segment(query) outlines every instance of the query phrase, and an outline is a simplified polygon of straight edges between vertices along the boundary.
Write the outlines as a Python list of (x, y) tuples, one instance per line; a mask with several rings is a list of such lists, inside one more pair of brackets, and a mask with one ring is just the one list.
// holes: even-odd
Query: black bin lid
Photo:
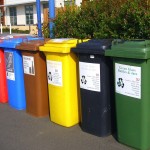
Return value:
[(71, 49), (71, 51), (77, 53), (92, 54), (98, 54), (103, 55), (105, 54), (105, 50), (109, 49), (111, 48), (112, 40), (113, 39), (101, 39), (95, 40), (97, 39), (91, 39), (93, 40), (89, 40), (89, 41), (78, 44), (77, 45), (76, 47)]

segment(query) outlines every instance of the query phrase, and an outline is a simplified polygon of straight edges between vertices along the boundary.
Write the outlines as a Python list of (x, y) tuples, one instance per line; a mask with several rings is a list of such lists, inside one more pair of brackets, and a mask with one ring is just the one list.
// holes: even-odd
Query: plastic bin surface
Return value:
[(111, 46), (112, 39), (104, 39), (102, 40), (90, 40), (86, 42), (78, 44), (76, 47), (71, 49), (74, 52), (78, 54), (79, 60), (79, 81), (80, 85), (81, 105), (81, 127), (83, 131), (96, 135), (101, 137), (110, 135), (112, 131), (111, 130), (112, 123), (111, 120), (111, 112), (114, 107), (112, 107), (112, 103), (114, 103), (113, 92), (113, 78), (112, 74), (113, 72), (112, 68), (113, 64), (111, 59), (109, 57), (105, 57), (104, 54)]
[(150, 110), (149, 108), (150, 104), (150, 94), (149, 89), (150, 81), (149, 76), (150, 78), (150, 40), (133, 40), (129, 41), (114, 41), (110, 51), (107, 51), (105, 55), (113, 57), (114, 65), (115, 92), (116, 113), (117, 125), (117, 137), (118, 141), (125, 144), (138, 149), (145, 150), (150, 149), (150, 116), (149, 118)]

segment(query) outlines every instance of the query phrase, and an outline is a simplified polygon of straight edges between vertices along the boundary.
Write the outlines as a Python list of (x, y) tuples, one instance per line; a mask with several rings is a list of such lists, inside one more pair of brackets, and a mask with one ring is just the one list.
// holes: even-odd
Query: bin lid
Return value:
[(105, 55), (107, 56), (118, 57), (129, 58), (142, 59), (146, 59), (150, 58), (150, 40), (134, 40), (126, 41), (118, 40), (114, 40), (112, 43), (112, 45), (111, 50), (106, 51)]
[(97, 54), (104, 55), (105, 51), (106, 50), (110, 48), (111, 46), (112, 40), (110, 39), (101, 39), (95, 40), (97, 39), (93, 39), (79, 44), (77, 44), (76, 48), (72, 48), (71, 50), (76, 53), (80, 53), (93, 54)]
[(0, 43), (0, 47), (5, 48), (16, 48), (16, 46), (23, 42), (30, 41), (38, 40), (42, 40), (45, 38), (40, 38), (36, 37), (26, 36), (27, 37), (13, 38), (4, 39), (2, 43)]
[(44, 45), (45, 41), (43, 40), (33, 40), (29, 41), (23, 42), (16, 46), (16, 49), (20, 50), (33, 51), (39, 51), (39, 46), (40, 46)]
[(14, 39), (10, 38), (11, 39), (4, 39), (2, 43), (0, 43), (0, 47), (3, 48), (15, 48), (16, 46), (17, 45), (23, 41), (23, 39), (22, 38), (18, 38)]
[(52, 39), (46, 42), (47, 43), (43, 45), (45, 46), (41, 46), (39, 47), (40, 51), (50, 52), (63, 53), (70, 53), (70, 49), (73, 47), (75, 47), (77, 43), (81, 42), (81, 40), (70, 38), (60, 38), (58, 39)]

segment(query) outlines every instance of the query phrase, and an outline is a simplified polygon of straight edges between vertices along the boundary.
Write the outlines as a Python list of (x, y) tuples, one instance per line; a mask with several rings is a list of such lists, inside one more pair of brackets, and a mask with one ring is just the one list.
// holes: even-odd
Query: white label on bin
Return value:
[(4, 52), (5, 56), (6, 68), (6, 75), (7, 79), (15, 81), (15, 77), (14, 66), (14, 57), (13, 52)]
[(24, 73), (27, 74), (31, 75), (35, 75), (35, 70), (34, 61), (34, 57), (30, 56), (24, 56), (23, 54), (23, 61)]
[(101, 90), (100, 85), (101, 87), (100, 82), (100, 64), (92, 63), (79, 62), (80, 82), (80, 88), (86, 89), (87, 90), (100, 92)]
[(62, 79), (62, 62), (55, 61), (47, 60), (47, 69), (48, 83), (52, 85), (59, 86), (63, 86)]
[(141, 67), (132, 66), (128, 65), (126, 65), (115, 63), (115, 87), (116, 93), (117, 93), (128, 96), (139, 99), (141, 99)]

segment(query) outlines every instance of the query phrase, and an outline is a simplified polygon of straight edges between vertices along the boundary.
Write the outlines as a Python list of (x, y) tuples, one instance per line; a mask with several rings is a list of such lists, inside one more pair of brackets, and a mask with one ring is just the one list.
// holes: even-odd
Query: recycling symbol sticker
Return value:
[(52, 73), (50, 72), (48, 72), (48, 80), (52, 81)]
[(85, 75), (82, 75), (81, 82), (82, 84), (86, 84), (87, 82), (86, 77), (85, 79)]
[(125, 64), (115, 63), (115, 92), (120, 94), (123, 95), (138, 99), (141, 99), (141, 90), (142, 86), (141, 82), (142, 78), (141, 79), (142, 73), (141, 67), (137, 66), (134, 66)]
[(118, 87), (124, 88), (123, 78), (122, 80), (122, 78), (118, 78), (118, 82), (117, 83)]
[(48, 84), (49, 84), (57, 86), (63, 86), (62, 77), (63, 79), (62, 72), (62, 62), (56, 61), (47, 60), (47, 74)]

